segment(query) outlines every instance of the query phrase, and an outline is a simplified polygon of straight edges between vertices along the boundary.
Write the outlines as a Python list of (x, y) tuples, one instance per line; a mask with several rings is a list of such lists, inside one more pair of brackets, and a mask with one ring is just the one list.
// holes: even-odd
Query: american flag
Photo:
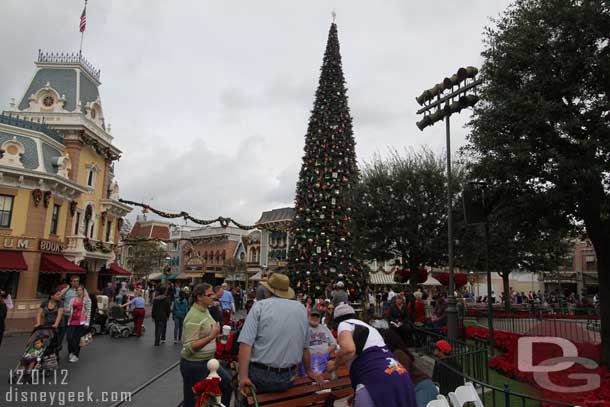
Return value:
[(80, 22), (79, 29), (82, 34), (85, 31), (86, 27), (86, 3), (80, 18)]

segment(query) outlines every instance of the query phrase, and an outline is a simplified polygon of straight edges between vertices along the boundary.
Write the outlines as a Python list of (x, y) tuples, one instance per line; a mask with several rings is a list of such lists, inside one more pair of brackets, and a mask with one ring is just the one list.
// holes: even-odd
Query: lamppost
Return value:
[(466, 94), (470, 91), (475, 91), (477, 86), (483, 81), (475, 78), (479, 70), (472, 66), (458, 69), (457, 73), (445, 79), (423, 93), (415, 99), (423, 107), (416, 112), (425, 116), (415, 124), (421, 130), (444, 119), (446, 126), (447, 183), (447, 195), (448, 203), (447, 208), (448, 230), (448, 266), (449, 270), (447, 319), (448, 335), (450, 339), (457, 339), (457, 314), (455, 292), (453, 254), (452, 186), (450, 131), (450, 116), (454, 113), (459, 113), (462, 109), (474, 106), (480, 98), (475, 94)]

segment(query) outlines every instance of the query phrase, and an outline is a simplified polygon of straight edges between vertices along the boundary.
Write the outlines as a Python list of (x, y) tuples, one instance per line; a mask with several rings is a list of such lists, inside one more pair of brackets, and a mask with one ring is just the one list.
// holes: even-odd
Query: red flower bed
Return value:
[[(495, 330), (494, 334), (495, 346), (506, 352), (489, 360), (489, 367), (498, 370), (508, 377), (529, 383), (540, 390), (543, 398), (549, 399), (586, 407), (610, 407), (610, 371), (604, 367), (599, 367), (593, 371), (579, 364), (575, 364), (570, 368), (563, 371), (549, 373), (550, 380), (553, 384), (566, 387), (573, 387), (585, 384), (585, 380), (574, 378), (573, 374), (598, 374), (601, 378), (601, 384), (599, 388), (592, 391), (576, 393), (566, 393), (552, 392), (538, 385), (534, 379), (533, 373), (519, 370), (518, 365), (519, 356), (517, 342), (522, 335), (509, 332)], [(558, 345), (539, 343), (533, 345), (533, 365), (535, 366), (548, 359), (563, 356), (563, 351)], [(578, 356), (599, 361), (601, 356), (601, 345), (575, 343), (578, 350)], [(468, 326), (465, 334), (470, 338), (488, 339), (489, 333), (487, 329)]]

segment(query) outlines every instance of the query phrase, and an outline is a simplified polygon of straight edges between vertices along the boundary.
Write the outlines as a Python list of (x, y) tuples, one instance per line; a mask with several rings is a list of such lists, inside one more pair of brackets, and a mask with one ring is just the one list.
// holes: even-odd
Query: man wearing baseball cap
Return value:
[(438, 383), (440, 393), (446, 395), (450, 392), (455, 391), (456, 388), (464, 384), (461, 365), (457, 362), (455, 358), (451, 356), (452, 348), (451, 344), (445, 340), (440, 340), (435, 343), (434, 354), (437, 359), (434, 366), (432, 378), (433, 382)]

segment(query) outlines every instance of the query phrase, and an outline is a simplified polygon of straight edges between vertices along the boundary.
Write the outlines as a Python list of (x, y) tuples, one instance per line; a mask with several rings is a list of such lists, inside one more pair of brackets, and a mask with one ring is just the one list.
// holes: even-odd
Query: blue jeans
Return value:
[(177, 341), (182, 339), (183, 325), (184, 317), (180, 317), (174, 316), (174, 341)]
[(439, 393), (438, 390), (434, 384), (430, 379), (425, 379), (416, 385), (415, 388), (416, 398), (418, 407), (424, 407), (431, 401), (436, 399)]
[[(195, 362), (186, 360), (181, 357), (180, 364), (180, 370), (183, 380), (183, 407), (195, 407), (195, 395), (191, 389), (194, 385), (208, 376), (209, 372), (207, 368), (207, 361), (199, 361)], [(232, 392), (231, 375), (221, 366), (217, 372), (221, 379), (220, 388), (222, 392), (221, 401), (225, 406), (229, 406), (230, 404)]]
[(250, 364), (249, 369), (249, 377), (256, 388), (257, 393), (272, 392), (282, 392), (287, 390), (292, 387), (297, 376), (297, 371), (296, 367), (288, 371), (279, 373)]

